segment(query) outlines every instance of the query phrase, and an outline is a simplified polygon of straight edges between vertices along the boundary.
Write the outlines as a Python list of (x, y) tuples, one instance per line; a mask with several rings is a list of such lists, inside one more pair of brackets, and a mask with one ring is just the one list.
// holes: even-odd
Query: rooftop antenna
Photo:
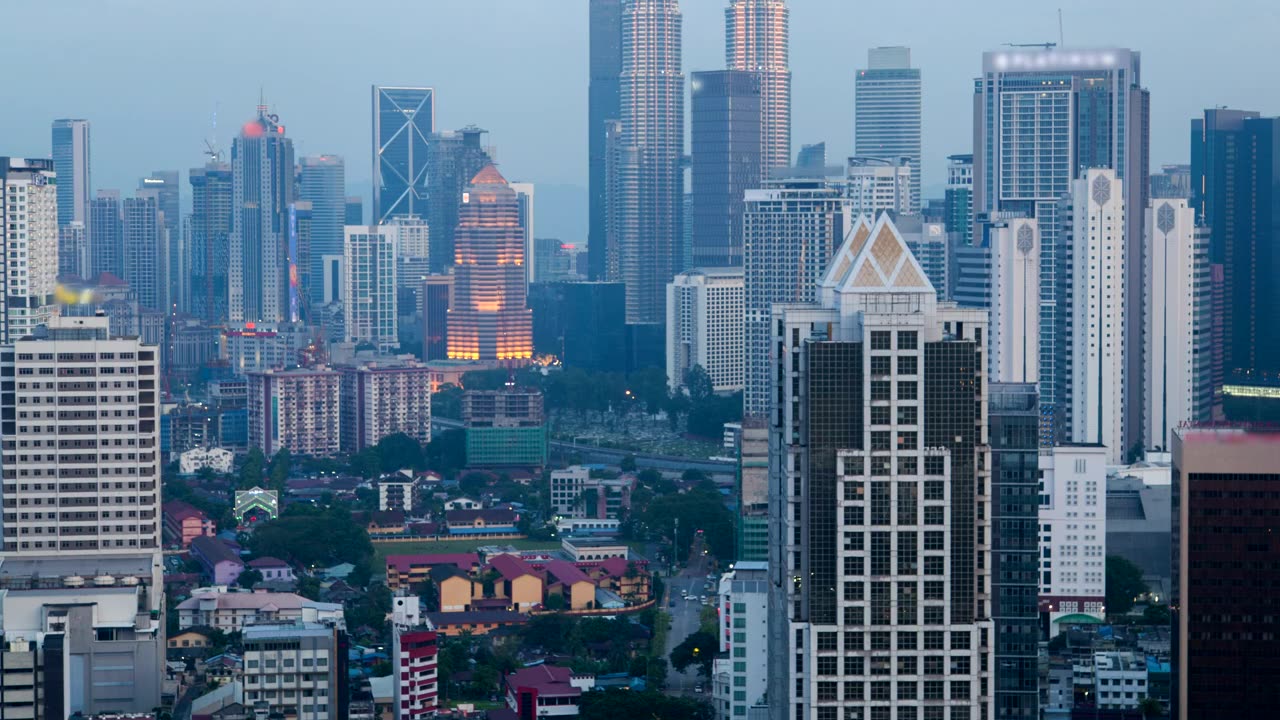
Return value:
[(1058, 7), (1059, 44), (1058, 42), (1058, 47), (1062, 47), (1065, 45), (1063, 27), (1062, 9)]
[(221, 152), (217, 145), (216, 131), (217, 125), (217, 116), (218, 104), (216, 100), (212, 118), (211, 129), (211, 133), (210, 137), (204, 140), (205, 149), (204, 153), (208, 162), (215, 163), (221, 161)]

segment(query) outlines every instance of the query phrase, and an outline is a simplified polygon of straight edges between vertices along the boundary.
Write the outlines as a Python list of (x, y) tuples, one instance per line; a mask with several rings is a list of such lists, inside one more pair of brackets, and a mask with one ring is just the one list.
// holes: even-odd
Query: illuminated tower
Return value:
[(233, 177), (232, 224), (230, 236), (229, 303), (230, 319), (234, 322), (263, 322), (276, 323), (292, 319), (289, 276), (289, 206), (293, 199), (295, 173), (292, 141), (285, 136), (285, 129), (276, 115), (268, 114), (266, 106), (260, 104), (258, 117), (244, 125), (232, 148), (231, 159)]
[(455, 291), (453, 303), (448, 312), (448, 355), (450, 359), (517, 361), (532, 358), (532, 314), (526, 305), (527, 287), (524, 264), (524, 231), (519, 221), (520, 205), (518, 195), (491, 163), (473, 177), (460, 205), (455, 240)]
[(758, 72), (760, 76), (761, 136), (761, 168), (767, 178), (769, 169), (787, 167), (790, 163), (791, 131), (791, 73), (789, 69), (789, 10), (785, 0), (733, 0), (725, 11), (726, 33), (726, 69)]

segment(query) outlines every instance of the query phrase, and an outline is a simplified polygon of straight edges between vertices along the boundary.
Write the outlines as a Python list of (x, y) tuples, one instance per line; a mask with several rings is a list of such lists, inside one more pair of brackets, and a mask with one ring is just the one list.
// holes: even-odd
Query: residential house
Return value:
[(545, 664), (521, 669), (507, 675), (504, 680), (504, 686), (508, 708), (522, 718), (547, 717), (572, 717), (578, 715), (581, 697), (584, 691), (594, 688), (594, 677), (576, 675), (568, 668)]
[(229, 653), (223, 653), (206, 659), (203, 664), (203, 668), (206, 684), (213, 686), (221, 686), (239, 680), (243, 673), (243, 660), (240, 656)]
[(460, 497), (447, 500), (444, 504), (445, 511), (460, 510), (478, 510), (483, 508), (482, 503), (465, 496)]
[(482, 596), (481, 591), (468, 573), (453, 565), (439, 565), (430, 570), (429, 575), (437, 591), (438, 607), (441, 612), (460, 612), (470, 609), (473, 599), (478, 596)]
[(272, 622), (300, 621), (344, 625), (343, 605), (312, 601), (294, 593), (244, 592), (201, 592), (178, 605), (180, 627), (204, 626), (228, 632), (240, 631), (248, 625)]
[(249, 567), (258, 571), (262, 574), (263, 581), (270, 582), (280, 581), (285, 582), (292, 582), (297, 580), (292, 568), (285, 561), (269, 556), (265, 556), (248, 562)]
[(205, 573), (211, 580), (214, 585), (229, 585), (234, 584), (245, 567), (238, 551), (229, 544), (218, 538), (206, 536), (200, 536), (192, 540), (190, 547), (191, 556), (200, 563)]
[(651, 593), (651, 575), (642, 564), (622, 558), (614, 557), (603, 561), (593, 567), (588, 568), (584, 571), (600, 588), (614, 592), (629, 603), (643, 602), (649, 600)]
[(195, 538), (206, 536), (212, 537), (217, 533), (216, 524), (202, 511), (186, 502), (176, 500), (163, 503), (162, 508), (163, 523), (166, 540), (187, 549)]
[(186, 630), (167, 639), (167, 649), (172, 650), (183, 651), (183, 655), (192, 650), (202, 650), (208, 648), (210, 644), (210, 639), (207, 633), (194, 630)]

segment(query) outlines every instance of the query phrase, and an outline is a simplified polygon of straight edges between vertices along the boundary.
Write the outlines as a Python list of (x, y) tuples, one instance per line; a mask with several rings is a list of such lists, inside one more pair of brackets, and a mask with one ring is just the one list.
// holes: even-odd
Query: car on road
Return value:
[(703, 693), (704, 690), (702, 684), (697, 684), (699, 685), (695, 685), (694, 690), (695, 693)]
[(676, 602), (675, 600), (671, 600), (669, 603), (669, 607), (673, 608), (676, 607)]

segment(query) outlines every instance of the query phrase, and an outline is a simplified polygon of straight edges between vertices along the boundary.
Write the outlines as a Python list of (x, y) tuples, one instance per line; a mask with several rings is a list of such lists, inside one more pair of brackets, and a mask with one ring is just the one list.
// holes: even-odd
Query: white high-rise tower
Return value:
[(760, 168), (766, 178), (770, 169), (789, 167), (791, 142), (791, 72), (789, 68), (789, 10), (786, 0), (732, 0), (725, 11), (726, 39), (726, 69), (756, 72), (760, 75), (761, 135)]

